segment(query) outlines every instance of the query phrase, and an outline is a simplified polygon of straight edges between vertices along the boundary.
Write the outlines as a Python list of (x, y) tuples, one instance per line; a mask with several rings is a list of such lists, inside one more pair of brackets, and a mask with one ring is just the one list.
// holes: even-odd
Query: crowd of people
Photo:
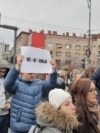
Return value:
[(52, 68), (52, 73), (40, 74), (20, 72), (21, 65), (23, 61), (24, 57), (22, 54), (17, 57), (16, 66), (10, 67), (9, 63), (0, 58), (0, 132), (4, 133), (8, 133), (8, 128), (10, 128), (10, 133), (67, 133), (100, 133), (100, 96), (100, 68), (96, 70), (94, 67), (90, 67), (81, 71), (77, 70), (69, 71), (56, 71), (56, 62), (53, 60), (50, 61)]

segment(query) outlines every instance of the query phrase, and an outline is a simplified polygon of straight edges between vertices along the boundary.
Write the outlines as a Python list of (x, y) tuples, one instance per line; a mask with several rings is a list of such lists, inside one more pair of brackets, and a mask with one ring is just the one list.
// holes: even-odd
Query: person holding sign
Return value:
[(5, 89), (13, 95), (12, 97), (11, 106), (11, 112), (10, 123), (11, 133), (27, 133), (31, 126), (36, 124), (36, 118), (35, 109), (38, 104), (39, 104), (42, 99), (43, 93), (48, 90), (48, 91), (53, 88), (54, 88), (55, 85), (57, 80), (56, 65), (55, 61), (51, 60), (52, 71), (53, 71), (50, 76), (50, 79), (48, 80), (43, 81), (37, 80), (35, 78), (35, 74), (33, 73), (26, 73), (20, 72), (22, 61), (23, 63), (24, 57), (25, 56), (19, 55), (17, 58), (17, 62), (15, 66), (15, 67), (12, 68), (7, 75), (6, 80), (5, 78), (4, 85)]

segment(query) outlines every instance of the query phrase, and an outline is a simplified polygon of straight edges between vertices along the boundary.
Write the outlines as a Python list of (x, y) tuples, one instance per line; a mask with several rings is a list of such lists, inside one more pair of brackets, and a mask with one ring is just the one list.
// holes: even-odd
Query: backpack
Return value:
[(51, 127), (41, 127), (41, 126), (37, 124), (38, 125), (33, 125), (29, 131), (28, 133), (40, 133), (46, 128), (50, 129), (51, 130), (55, 133), (62, 133), (62, 132), (55, 128)]
[(33, 125), (30, 129), (28, 133), (41, 133), (42, 131), (45, 127), (41, 127), (41, 126), (37, 124), (38, 125)]

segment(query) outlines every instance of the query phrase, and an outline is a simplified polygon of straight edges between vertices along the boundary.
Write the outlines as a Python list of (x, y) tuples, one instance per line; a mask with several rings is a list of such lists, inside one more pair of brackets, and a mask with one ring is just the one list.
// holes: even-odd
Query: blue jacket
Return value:
[(43, 81), (39, 80), (35, 80), (32, 82), (28, 82), (23, 80), (19, 75), (19, 71), (16, 70), (14, 66), (9, 72), (6, 77), (4, 82), (4, 86), (7, 91), (11, 93), (12, 93), (11, 109), (10, 125), (11, 129), (16, 130), (14, 131), (24, 132), (29, 130), (32, 125), (36, 124), (36, 120), (35, 109), (36, 107), (42, 99), (43, 92), (47, 89), (48, 91), (54, 87), (56, 83), (57, 77), (57, 73), (55, 72), (51, 74), (51, 76), (50, 80)]

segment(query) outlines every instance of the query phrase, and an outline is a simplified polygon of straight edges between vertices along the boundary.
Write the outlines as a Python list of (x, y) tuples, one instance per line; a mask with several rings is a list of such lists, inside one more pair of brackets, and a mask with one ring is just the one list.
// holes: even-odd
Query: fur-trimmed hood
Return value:
[(57, 109), (52, 105), (48, 102), (43, 102), (36, 108), (37, 122), (38, 124), (42, 126), (48, 126), (55, 127), (62, 131), (70, 131), (74, 129), (78, 129), (77, 128), (79, 124), (79, 122), (77, 120), (77, 116), (72, 116), (64, 114), (62, 111)]

